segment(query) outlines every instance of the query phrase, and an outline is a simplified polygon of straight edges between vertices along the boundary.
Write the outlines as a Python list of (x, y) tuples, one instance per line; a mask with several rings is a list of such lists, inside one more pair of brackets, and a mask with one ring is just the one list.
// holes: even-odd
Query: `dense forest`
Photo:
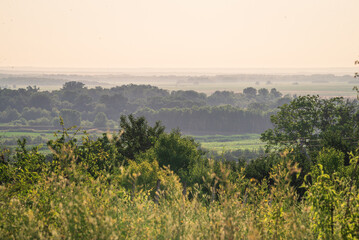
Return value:
[(265, 88), (256, 89), (251, 87), (245, 88), (241, 94), (229, 91), (217, 91), (209, 96), (195, 91), (169, 91), (148, 85), (125, 85), (106, 89), (101, 87), (88, 88), (81, 82), (73, 81), (65, 83), (60, 90), (50, 91), (41, 91), (35, 86), (29, 86), (25, 89), (18, 89), (14, 90), (5, 88), (0, 89), (0, 123), (17, 126), (34, 126), (59, 129), (59, 115), (63, 118), (66, 127), (75, 125), (86, 128), (117, 129), (121, 115), (133, 114), (137, 116), (145, 116), (149, 123), (153, 124), (159, 119), (167, 129), (180, 128), (184, 133), (195, 134), (226, 134), (259, 133), (271, 127), (270, 116), (277, 111), (277, 107), (287, 103), (291, 100), (291, 96), (284, 96), (274, 88), (269, 90)]
[(244, 159), (214, 161), (207, 156), (193, 139), (182, 135), (179, 130), (165, 131), (165, 127), (159, 121), (151, 125), (145, 118), (132, 115), (121, 115), (119, 122), (119, 131), (114, 134), (104, 134), (96, 139), (90, 138), (85, 133), (80, 140), (77, 136), (79, 130), (64, 127), (47, 145), (52, 152), (49, 156), (39, 153), (38, 147), (28, 148), (25, 140), (19, 140), (15, 152), (2, 145), (0, 157), (0, 235), (6, 239), (120, 239), (124, 238), (191, 239), (359, 239), (359, 182), (358, 173), (359, 157), (357, 149), (359, 137), (359, 109), (357, 103), (340, 98), (322, 99), (317, 96), (301, 96), (280, 107), (271, 117), (272, 127), (262, 133), (261, 137), (268, 145), (263, 155), (247, 163)]

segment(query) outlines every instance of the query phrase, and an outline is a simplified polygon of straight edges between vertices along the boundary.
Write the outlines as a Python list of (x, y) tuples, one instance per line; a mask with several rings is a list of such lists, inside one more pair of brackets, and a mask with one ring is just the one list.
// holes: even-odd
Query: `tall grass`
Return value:
[[(269, 178), (259, 182), (254, 179), (245, 178), (242, 171), (233, 178), (234, 173), (224, 165), (220, 163), (220, 172), (209, 171), (201, 185), (196, 184), (183, 195), (181, 180), (169, 168), (159, 169), (160, 189), (154, 193), (156, 185), (149, 189), (137, 187), (133, 188), (125, 188), (122, 183), (123, 177), (114, 178), (110, 183), (107, 175), (101, 175), (95, 179), (85, 172), (86, 166), (74, 163), (70, 149), (64, 149), (64, 153), (60, 156), (63, 162), (59, 171), (43, 172), (34, 184), (22, 194), (14, 193), (12, 184), (0, 186), (0, 239), (7, 239), (342, 239), (359, 239), (359, 194), (355, 184), (350, 184), (351, 179), (345, 179), (335, 175), (326, 175), (320, 165), (314, 180), (302, 187), (307, 188), (307, 194), (301, 200), (290, 183), (300, 173), (300, 169), (284, 156), (283, 161), (273, 168)], [(134, 185), (139, 173), (130, 175)], [(357, 164), (356, 157), (352, 162), (351, 168)]]

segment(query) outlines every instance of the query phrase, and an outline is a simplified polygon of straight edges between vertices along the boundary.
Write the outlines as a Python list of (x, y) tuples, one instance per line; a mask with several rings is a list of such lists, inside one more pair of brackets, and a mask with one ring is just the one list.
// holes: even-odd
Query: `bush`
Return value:
[(344, 161), (345, 155), (344, 153), (333, 148), (323, 148), (323, 150), (319, 152), (317, 159), (317, 163), (322, 165), (323, 167), (324, 172), (330, 175), (331, 175), (336, 172), (337, 173), (343, 173), (344, 169)]
[(106, 114), (102, 112), (101, 112), (97, 113), (97, 114), (93, 123), (93, 126), (97, 128), (106, 128), (107, 126), (108, 119), (107, 118)]
[(44, 117), (45, 118), (50, 118), (51, 114), (50, 111), (44, 110), (46, 109), (36, 108), (32, 107), (32, 108), (25, 107), (22, 111), (21, 116), (27, 120), (33, 120)]
[(50, 119), (46, 118), (42, 117), (44, 118), (40, 118), (35, 120), (29, 120), (28, 123), (30, 126), (51, 126), (52, 124)]
[(20, 115), (18, 111), (17, 110), (10, 107), (7, 107), (4, 111), (0, 113), (0, 122), (5, 123), (6, 123), (19, 119)]
[(81, 120), (81, 116), (80, 112), (74, 110), (68, 109), (62, 109), (60, 112), (60, 117), (62, 117), (64, 125), (67, 128), (75, 126), (80, 126)]

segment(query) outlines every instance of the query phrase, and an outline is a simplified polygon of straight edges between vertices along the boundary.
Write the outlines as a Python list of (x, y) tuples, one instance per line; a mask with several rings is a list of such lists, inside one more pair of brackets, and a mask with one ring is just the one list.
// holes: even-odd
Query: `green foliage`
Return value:
[(49, 118), (50, 116), (50, 112), (44, 109), (31, 107), (32, 108), (25, 107), (22, 112), (21, 115), (21, 116), (27, 120), (36, 120), (38, 118), (42, 117)]
[(11, 182), (13, 175), (11, 165), (9, 162), (9, 158), (10, 150), (1, 146), (0, 153), (0, 185), (5, 184)]
[(246, 177), (251, 178), (253, 178), (259, 181), (261, 181), (264, 179), (268, 179), (270, 174), (271, 169), (281, 160), (277, 154), (270, 154), (270, 155), (259, 157), (253, 160), (248, 163), (245, 169), (245, 173)]
[(256, 96), (257, 92), (257, 91), (256, 89), (252, 87), (248, 87), (248, 88), (243, 89), (243, 93), (246, 97), (250, 98), (254, 98)]
[(127, 189), (131, 190), (133, 185), (134, 185), (143, 190), (151, 191), (155, 189), (157, 180), (159, 179), (160, 169), (157, 161), (142, 161), (138, 163), (134, 161), (130, 161), (128, 166), (121, 175), (120, 183), (127, 187)]
[(155, 143), (160, 136), (164, 131), (165, 128), (162, 126), (160, 122), (156, 122), (153, 127), (149, 126), (145, 118), (141, 117), (136, 118), (132, 114), (127, 117), (125, 116), (121, 116), (120, 123), (121, 131), (122, 131), (118, 138), (116, 144), (119, 153), (127, 159), (135, 160), (135, 155), (144, 152), (154, 146)]
[(65, 90), (76, 90), (83, 89), (85, 85), (86, 84), (84, 84), (81, 82), (73, 81), (69, 81), (71, 82), (67, 82), (64, 84), (62, 89)]
[[(311, 166), (316, 164), (317, 159), (323, 163), (326, 169), (331, 171), (338, 170), (339, 165), (335, 165), (337, 160), (341, 160), (342, 152), (344, 155), (344, 165), (349, 165), (349, 153), (355, 150), (356, 146), (355, 142), (358, 138), (359, 130), (357, 123), (357, 117), (358, 113), (354, 103), (340, 98), (322, 99), (317, 96), (300, 96), (292, 101), (289, 105), (286, 104), (281, 107), (279, 112), (271, 117), (271, 120), (274, 125), (274, 129), (269, 129), (262, 134), (261, 139), (267, 142), (268, 150), (273, 149), (283, 149), (288, 148), (292, 149), (291, 154), (295, 161), (299, 163), (299, 166), (302, 170), (301, 176), (297, 182), (297, 186), (301, 185), (305, 175), (309, 173)], [(317, 156), (323, 146), (324, 148), (337, 150), (337, 152), (323, 152), (326, 156)], [(341, 164), (341, 162), (336, 163)]]
[(342, 98), (320, 99), (319, 96), (311, 96), (301, 96), (293, 100), (290, 104), (282, 106), (277, 114), (272, 116), (271, 120), (274, 125), (274, 129), (269, 129), (262, 134), (262, 139), (270, 144), (286, 144), (297, 141), (299, 139), (307, 139), (312, 140), (322, 136), (329, 131), (340, 131), (341, 134), (346, 137), (350, 137), (357, 133), (356, 129), (354, 129), (353, 121), (356, 119), (356, 115), (354, 107), (352, 103), (346, 101)]
[(178, 130), (174, 130), (169, 134), (162, 134), (159, 138), (154, 147), (155, 156), (160, 166), (169, 166), (171, 170), (179, 174), (181, 178), (185, 178), (187, 172), (189, 168), (195, 164), (195, 162), (199, 161), (201, 154), (198, 149), (198, 145), (194, 141), (193, 139), (186, 137), (182, 137)]
[[(312, 218), (311, 228), (318, 239), (357, 239), (359, 236), (358, 188), (354, 186), (357, 180), (358, 156), (351, 155), (350, 165), (345, 167), (343, 154), (332, 149), (324, 149), (319, 155), (319, 159), (324, 165), (318, 163), (306, 177), (306, 183), (302, 185), (307, 189), (305, 197), (307, 202), (311, 205), (310, 217)], [(334, 160), (339, 160), (338, 164)]]
[(38, 152), (38, 147), (34, 147), (29, 150), (26, 147), (26, 139), (21, 139), (23, 140), (18, 140), (18, 146), (10, 162), (9, 160), (5, 161), (5, 156), (6, 152), (3, 152), (1, 155), (2, 160), (0, 164), (1, 172), (2, 172), (1, 183), (5, 185), (9, 185), (9, 189), (11, 193), (22, 195), (26, 196), (27, 194), (33, 187), (41, 178), (42, 172), (47, 170), (47, 165), (46, 161), (45, 156)]
[[(304, 164), (296, 158), (301, 154), (300, 149), (294, 148), (272, 153), (247, 165), (205, 159), (197, 144), (192, 139), (182, 136), (177, 130), (166, 134), (161, 126), (149, 127), (144, 119), (131, 117), (123, 119), (123, 131), (118, 134), (105, 134), (95, 140), (85, 133), (81, 139), (77, 139), (78, 130), (63, 127), (47, 145), (53, 151), (48, 159), (35, 148), (29, 150), (26, 146), (26, 140), (19, 141), (19, 146), (12, 155), (6, 148), (0, 152), (0, 237), (6, 239), (121, 239), (128, 238), (145, 239), (359, 239), (358, 153), (352, 152), (348, 166), (344, 164), (344, 153), (334, 148), (324, 148), (317, 155), (317, 164), (312, 165), (303, 185), (305, 193), (302, 197), (297, 192), (298, 179), (308, 170), (299, 168)], [(133, 159), (124, 160), (124, 146), (139, 146), (138, 142), (148, 144), (145, 148), (133, 148)]]
[(271, 112), (256, 112), (228, 105), (221, 106), (217, 106), (209, 107), (208, 106), (188, 108), (163, 108), (157, 111), (146, 108), (140, 110), (135, 114), (145, 116), (151, 124), (160, 118), (166, 127), (171, 129), (175, 128), (179, 128), (183, 131), (188, 132), (192, 134), (199, 135), (217, 134), (226, 135), (250, 133), (259, 133), (271, 127), (269, 116), (273, 113)]
[(270, 129), (266, 131), (262, 134), (262, 140), (266, 141), (270, 144), (275, 144), (286, 143), (290, 141), (295, 141), (301, 138), (312, 138), (317, 134), (318, 124), (320, 122), (319, 109), (318, 107), (320, 100), (318, 96), (308, 96), (302, 97), (300, 96), (292, 101), (289, 105), (285, 105), (281, 107), (279, 112), (271, 117), (271, 120), (274, 125), (274, 129)]
[(258, 90), (258, 95), (265, 97), (269, 95), (269, 93), (268, 89), (264, 88), (262, 88)]
[(317, 159), (317, 163), (320, 164), (323, 168), (324, 172), (330, 175), (334, 174), (335, 173), (343, 173), (344, 171), (344, 160), (345, 154), (333, 148), (324, 148), (323, 150), (319, 152)]
[(105, 173), (112, 173), (115, 168), (119, 166), (119, 163), (116, 157), (117, 152), (111, 135), (104, 134), (103, 137), (96, 140), (92, 140), (86, 133), (82, 138), (82, 144), (74, 150), (75, 159), (76, 163), (80, 163), (84, 165), (89, 173), (95, 178), (96, 178)]
[(81, 116), (80, 112), (74, 110), (68, 109), (62, 109), (60, 112), (60, 117), (62, 117), (64, 125), (67, 128), (74, 126), (79, 126), (81, 122)]
[(281, 94), (278, 90), (275, 89), (277, 88), (272, 88), (270, 91), (270, 95), (271, 95), (276, 98), (280, 98), (282, 96), (282, 92)]
[(99, 112), (96, 116), (94, 121), (93, 123), (94, 127), (100, 128), (104, 128), (108, 126), (107, 125), (108, 120), (106, 114), (102, 112)]
[[(60, 127), (54, 118), (59, 116), (63, 117), (66, 127), (79, 126), (82, 121), (90, 121), (93, 125), (98, 114), (104, 113), (109, 121), (118, 121), (121, 115), (132, 113), (136, 116), (145, 116), (151, 125), (160, 120), (168, 129), (179, 128), (188, 133), (195, 134), (205, 134), (260, 133), (271, 126), (269, 117), (278, 105), (288, 102), (291, 98), (287, 96), (282, 98), (280, 94), (268, 94), (269, 90), (263, 88), (256, 95), (257, 89), (249, 88), (255, 93), (248, 97), (244, 94), (226, 91), (217, 91), (210, 95), (190, 90), (169, 91), (148, 85), (125, 85), (106, 89), (101, 87), (89, 88), (85, 87), (84, 83), (73, 81), (65, 83), (61, 89), (50, 91), (41, 91), (36, 86), (23, 89), (12, 90), (8, 89), (0, 89), (0, 122), (15, 125), (25, 125), (26, 123), (20, 119), (32, 120), (31, 126), (45, 125), (50, 129), (49, 125), (43, 118), (49, 119), (54, 127)], [(104, 127), (98, 119), (94, 125)], [(113, 122), (109, 122), (109, 127), (114, 126)], [(87, 123), (85, 127), (91, 127)]]
[(48, 118), (42, 117), (44, 118), (39, 118), (35, 120), (30, 120), (28, 121), (28, 125), (33, 126), (40, 126), (44, 127), (47, 126), (51, 126), (52, 124), (52, 123)]
[(35, 108), (39, 108), (49, 110), (51, 110), (52, 106), (52, 100), (50, 96), (49, 96), (45, 93), (34, 93), (36, 94), (32, 94), (29, 100), (30, 102), (30, 106), (34, 107)]
[(19, 112), (17, 110), (10, 107), (7, 107), (5, 110), (0, 113), (0, 122), (6, 123), (9, 122), (13, 121), (19, 118), (20, 116)]

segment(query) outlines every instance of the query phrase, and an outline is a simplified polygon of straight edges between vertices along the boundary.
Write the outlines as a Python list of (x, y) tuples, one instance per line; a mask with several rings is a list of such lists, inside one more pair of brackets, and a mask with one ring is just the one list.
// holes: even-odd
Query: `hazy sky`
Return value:
[(359, 29), (358, 20), (359, 0), (139, 0), (0, 0), (0, 66), (70, 67), (126, 68), (137, 67), (172, 68), (198, 68), (299, 67), (352, 67), (355, 59), (359, 58)]

